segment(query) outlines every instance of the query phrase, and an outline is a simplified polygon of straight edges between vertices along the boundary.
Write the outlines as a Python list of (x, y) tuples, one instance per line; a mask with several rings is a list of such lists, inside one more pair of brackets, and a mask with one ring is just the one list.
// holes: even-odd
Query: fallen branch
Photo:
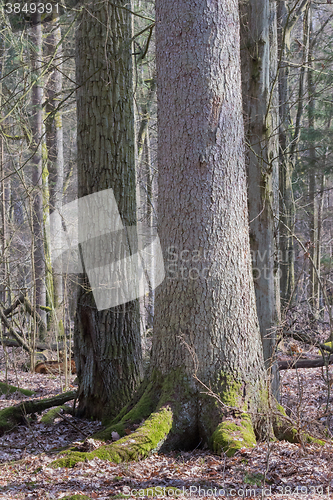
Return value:
[(26, 416), (29, 414), (41, 412), (49, 408), (56, 406), (60, 406), (69, 401), (77, 397), (77, 391), (71, 391), (66, 393), (60, 394), (50, 398), (38, 400), (30, 400), (24, 401), (17, 405), (0, 410), (0, 435), (3, 435), (7, 431), (9, 431), (18, 424), (26, 423)]
[(328, 365), (333, 364), (333, 354), (327, 359), (325, 359), (321, 356), (311, 360), (309, 359), (300, 359), (287, 361), (283, 360), (278, 361), (278, 369), (281, 370), (293, 369), (302, 368), (311, 368), (320, 367)]

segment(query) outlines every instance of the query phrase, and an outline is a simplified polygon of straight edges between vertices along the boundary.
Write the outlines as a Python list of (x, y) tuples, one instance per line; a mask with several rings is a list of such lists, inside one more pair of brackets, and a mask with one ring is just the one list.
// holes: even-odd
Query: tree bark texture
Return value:
[(291, 30), (287, 23), (288, 17), (285, 0), (278, 0), (278, 17), (279, 27), (278, 31), (279, 47), (280, 52), (279, 57), (280, 62), (279, 75), (279, 143), (280, 147), (279, 156), (280, 161), (279, 178), (280, 200), (280, 217), (281, 223), (279, 228), (280, 270), (280, 279), (281, 301), (283, 306), (287, 305), (292, 295), (294, 287), (294, 257), (292, 232), (294, 225), (294, 212), (292, 186), (292, 165), (289, 153), (288, 140), (288, 129), (290, 125), (289, 94), (289, 75), (288, 56), (290, 44), (290, 36)]
[[(48, 169), (49, 207), (50, 215), (55, 211), (60, 211), (62, 206), (64, 173), (63, 140), (62, 113), (57, 107), (61, 101), (62, 81), (62, 58), (61, 31), (59, 23), (59, 18), (55, 17), (52, 22), (48, 24), (47, 28), (49, 31), (45, 40), (46, 48), (46, 54), (48, 58), (53, 57), (53, 61), (46, 88), (46, 142), (48, 157)], [(52, 273), (53, 285), (52, 307), (56, 309), (63, 300), (63, 286), (62, 273), (57, 273), (54, 269)], [(57, 218), (50, 219), (57, 222), (56, 227), (50, 227), (50, 231), (54, 234), (61, 234), (61, 219)]]
[[(33, 154), (31, 162), (32, 166), (32, 183), (34, 187), (33, 196), (32, 218), (33, 236), (33, 276), (35, 291), (35, 300), (37, 308), (46, 305), (45, 268), (43, 222), (43, 196), (42, 192), (43, 188), (42, 181), (43, 168), (42, 157), (42, 106), (43, 92), (42, 83), (40, 79), (42, 63), (42, 30), (40, 14), (32, 14), (33, 26), (31, 30), (31, 37), (32, 49), (31, 53), (32, 75), (35, 82), (32, 88), (32, 95), (31, 99), (32, 109), (32, 118), (31, 122), (32, 134), (32, 142)], [(45, 313), (40, 309), (40, 313), (43, 319), (45, 318)]]
[[(79, 198), (112, 187), (124, 227), (136, 225), (136, 195), (134, 119), (132, 69), (132, 23), (129, 2), (121, 0), (118, 7), (108, 2), (95, 3), (86, 1), (78, 25), (76, 41), (77, 103), (78, 135), (78, 186)], [(141, 378), (142, 370), (141, 342), (139, 324), (139, 301), (134, 300), (107, 310), (97, 311), (86, 275), (81, 276), (75, 330), (75, 358), (79, 383), (79, 413), (98, 418), (111, 417), (117, 414), (129, 400)]]
[[(317, 320), (319, 317), (320, 286), (318, 274), (320, 278), (320, 252), (319, 229), (319, 202), (320, 198), (317, 192), (322, 184), (318, 184), (317, 162), (317, 157), (315, 145), (310, 136), (309, 153), (309, 195), (310, 237), (311, 246), (310, 247), (310, 253), (314, 264), (310, 268), (310, 277), (309, 300), (311, 308), (312, 319)], [(309, 43), (307, 80), (308, 90), (308, 124), (309, 132), (314, 134), (315, 130), (315, 100), (314, 102), (315, 87), (313, 65), (313, 45), (310, 38), (314, 28), (312, 17), (312, 10), (310, 6), (308, 15), (309, 17)]]
[(238, 4), (233, 0), (222, 2), (176, 0), (159, 0), (156, 4), (156, 33), (158, 108), (158, 153), (159, 231), (166, 267), (166, 278), (156, 292), (154, 332), (151, 369), (165, 377), (174, 372), (180, 373), (180, 382), (174, 390), (181, 404), (174, 427), (174, 435), (170, 442), (172, 446), (194, 442), (198, 436), (206, 443), (223, 418), (222, 411), (216, 407), (214, 400), (202, 396), (200, 384), (194, 383), (193, 374), (226, 399), (232, 383), (239, 383), (242, 388), (242, 395), (254, 412), (260, 405), (260, 388), (265, 379), (261, 340), (257, 320), (250, 256), (241, 90)]

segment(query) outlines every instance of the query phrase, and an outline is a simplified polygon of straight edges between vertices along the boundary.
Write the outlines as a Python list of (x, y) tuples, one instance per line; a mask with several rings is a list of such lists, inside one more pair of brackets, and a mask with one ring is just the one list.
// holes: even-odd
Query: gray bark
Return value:
[[(278, 35), (279, 57), (279, 136), (280, 154), (279, 163), (280, 213), (279, 240), (280, 272), (280, 281), (281, 303), (284, 308), (287, 308), (293, 296), (295, 284), (294, 265), (294, 245), (292, 233), (295, 225), (295, 211), (292, 186), (293, 160), (296, 143), (299, 139), (297, 125), (292, 141), (288, 132), (291, 123), (290, 110), (289, 69), (290, 44), (292, 31), (297, 21), (307, 6), (308, 0), (302, 0), (300, 4), (295, 4), (292, 10), (288, 11), (286, 0), (278, 0)], [(299, 111), (302, 104), (304, 95), (299, 102)], [(300, 92), (304, 93), (301, 88), (302, 82), (302, 78), (300, 81)], [(300, 115), (298, 112), (298, 122), (300, 125)]]
[[(158, 190), (159, 194), (158, 209), (159, 218), (158, 229), (165, 260), (166, 278), (156, 291), (154, 330), (152, 357), (152, 373), (159, 373), (164, 378), (172, 373), (181, 374), (175, 389), (179, 408), (174, 426), (176, 435), (173, 446), (190, 444), (199, 433), (203, 441), (207, 441), (210, 433), (222, 419), (222, 414), (213, 401), (201, 395), (201, 386), (194, 383), (193, 374), (219, 394), (227, 394), (232, 380), (242, 384), (244, 397), (255, 412), (259, 405), (260, 382), (266, 378), (256, 311), (250, 256), (241, 92), (238, 5), (234, 0), (223, 2), (176, 0), (159, 0), (156, 4), (156, 51), (158, 102)], [(186, 393), (181, 384), (187, 384), (190, 389)]]
[[(79, 20), (76, 39), (77, 101), (78, 135), (78, 189), (79, 198), (112, 187), (124, 227), (136, 225), (136, 202), (135, 147), (132, 66), (132, 21), (129, 11), (111, 4), (86, 2)], [(141, 378), (142, 370), (141, 342), (139, 324), (139, 301), (135, 300), (107, 310), (97, 311), (86, 275), (81, 276), (75, 331), (75, 358), (79, 383), (79, 411), (85, 415), (99, 418), (115, 416), (129, 400)], [(122, 0), (118, 5), (129, 7), (129, 2)]]
[[(48, 24), (47, 28), (49, 32), (45, 41), (47, 57), (54, 57), (54, 63), (48, 78), (48, 82), (46, 88), (46, 112), (47, 116), (46, 123), (46, 143), (48, 154), (48, 170), (49, 174), (48, 178), (49, 198), (50, 216), (54, 211), (58, 212), (61, 210), (63, 194), (64, 166), (63, 145), (62, 111), (57, 109), (61, 100), (62, 82), (62, 47), (59, 43), (61, 39), (61, 31), (59, 23), (59, 18), (55, 17), (52, 23)], [(53, 269), (52, 275), (53, 279), (53, 296), (51, 300), (52, 306), (56, 309), (61, 303), (63, 299), (63, 284), (62, 275)], [(58, 218), (51, 218), (52, 221), (56, 220), (57, 224), (51, 226), (50, 231), (54, 234), (61, 234), (61, 220)]]
[[(35, 80), (32, 90), (31, 105), (32, 103), (32, 120), (31, 118), (33, 156), (31, 161), (32, 167), (32, 182), (34, 187), (33, 196), (33, 211), (32, 215), (33, 237), (33, 275), (35, 294), (35, 301), (37, 308), (46, 305), (45, 270), (44, 245), (43, 236), (43, 216), (42, 175), (43, 171), (42, 158), (42, 105), (43, 93), (42, 82), (37, 79), (41, 76), (42, 58), (42, 29), (40, 19), (40, 14), (33, 14), (32, 17), (34, 25), (31, 30), (31, 37), (32, 49), (31, 54), (32, 76)], [(45, 318), (45, 312), (40, 310), (41, 317)]]

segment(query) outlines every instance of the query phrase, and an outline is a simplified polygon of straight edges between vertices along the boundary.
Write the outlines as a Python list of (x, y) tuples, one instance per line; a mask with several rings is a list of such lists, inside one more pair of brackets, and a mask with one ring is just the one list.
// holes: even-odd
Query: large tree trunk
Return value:
[(277, 67), (277, 32), (276, 3), (265, 0), (248, 0), (241, 4), (242, 21), (241, 38), (243, 106), (246, 123), (245, 129), (248, 145), (247, 155), (250, 231), (250, 240), (257, 309), (266, 367), (272, 374), (272, 391), (277, 397), (279, 384), (277, 367), (275, 359), (276, 336), (275, 331), (280, 313), (280, 294), (276, 260), (277, 252), (278, 188), (279, 184), (278, 179), (278, 87), (276, 83)]
[[(123, 0), (118, 4), (127, 8), (117, 8), (114, 4), (86, 2), (79, 20), (76, 42), (78, 145), (78, 186), (79, 198), (107, 189), (112, 188), (124, 227), (136, 225), (136, 195), (134, 118), (132, 72), (132, 24), (128, 1)], [(141, 378), (142, 366), (141, 343), (139, 325), (139, 304), (137, 299), (106, 310), (97, 310), (86, 275), (81, 275), (75, 330), (75, 358), (79, 383), (79, 410), (81, 414), (98, 418), (117, 414), (129, 400)], [(98, 222), (90, 220), (91, 228)]]
[[(223, 449), (232, 455), (241, 444), (249, 447), (255, 443), (254, 428), (263, 434), (269, 429), (266, 424), (259, 425), (258, 410), (262, 411), (267, 401), (267, 390), (261, 340), (256, 312), (249, 243), (246, 177), (244, 157), (244, 135), (241, 97), (238, 6), (233, 0), (221, 3), (159, 0), (156, 6), (157, 82), (158, 96), (159, 232), (166, 268), (166, 279), (156, 290), (153, 346), (150, 373), (138, 394), (137, 403), (129, 413), (113, 422), (104, 435), (116, 428), (119, 432), (128, 421), (139, 421), (153, 413), (141, 430), (123, 450), (122, 460), (133, 456), (137, 445), (144, 456), (151, 448), (189, 448), (199, 443), (207, 443), (219, 453)], [(215, 397), (201, 393), (209, 391), (208, 386), (222, 401), (217, 405)], [(149, 437), (140, 445), (142, 433)]]
[(238, 407), (245, 405), (251, 409), (254, 423), (265, 389), (265, 376), (260, 335), (258, 326), (252, 277), (248, 229), (248, 219), (240, 72), (238, 4), (232, 0), (221, 3), (160, 0), (157, 4), (156, 36), (159, 140), (158, 145), (159, 185), (159, 233), (166, 263), (166, 279), (156, 292), (156, 300), (152, 362), (152, 370), (161, 377), (174, 380), (173, 397), (177, 394), (178, 408), (174, 418), (173, 431), (168, 439), (170, 446), (188, 445), (196, 440), (209, 442), (213, 436), (214, 445), (217, 449), (223, 441), (225, 410), (216, 406), (215, 400), (201, 394), (202, 388), (193, 379), (193, 373), (205, 384), (213, 389), (225, 404)]
[(45, 312), (40, 307), (46, 305), (45, 268), (43, 222), (43, 188), (42, 177), (43, 173), (42, 150), (42, 106), (43, 92), (42, 83), (40, 80), (42, 64), (42, 31), (40, 14), (37, 13), (32, 15), (33, 26), (31, 30), (31, 37), (32, 47), (31, 58), (32, 72), (35, 82), (32, 88), (32, 95), (31, 99), (32, 109), (32, 142), (33, 154), (31, 162), (32, 166), (32, 182), (34, 187), (33, 196), (32, 216), (33, 238), (33, 279), (35, 290), (35, 303), (39, 312), (43, 319), (46, 317)]

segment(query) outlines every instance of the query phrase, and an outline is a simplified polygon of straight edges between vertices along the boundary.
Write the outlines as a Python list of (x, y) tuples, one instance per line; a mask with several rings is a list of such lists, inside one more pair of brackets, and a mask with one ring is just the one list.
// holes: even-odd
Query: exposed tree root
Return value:
[(93, 451), (87, 453), (70, 450), (66, 451), (64, 457), (52, 462), (51, 466), (56, 467), (72, 467), (79, 462), (92, 459), (95, 457), (117, 463), (133, 460), (138, 460), (146, 457), (150, 454), (159, 450), (172, 427), (173, 415), (170, 407), (164, 407), (152, 414), (139, 429), (130, 435), (123, 438), (109, 445), (104, 445)]
[(41, 400), (28, 400), (14, 406), (6, 408), (0, 411), (0, 436), (5, 432), (10, 430), (17, 425), (26, 422), (26, 416), (30, 414), (40, 412), (52, 407), (61, 405), (68, 401), (75, 399), (77, 395), (76, 391), (72, 391), (66, 393), (60, 394), (53, 397)]
[[(247, 410), (249, 406), (242, 394), (243, 386), (226, 374), (220, 393), (215, 394), (201, 383), (208, 390), (203, 395), (181, 372), (177, 370), (163, 378), (156, 375), (143, 385), (132, 406), (125, 409), (103, 430), (94, 435), (93, 439), (111, 440), (116, 432), (122, 438), (110, 444), (104, 444), (91, 452), (83, 452), (73, 448), (64, 452), (64, 456), (52, 462), (52, 467), (71, 467), (80, 461), (90, 460), (95, 457), (117, 463), (144, 458), (155, 452), (176, 449), (192, 448), (201, 443), (207, 444), (217, 454), (226, 453), (229, 457), (240, 449), (256, 446), (256, 437), (271, 439), (284, 439), (296, 443), (314, 442), (321, 444), (322, 442), (297, 429), (291, 418), (287, 416), (282, 406), (275, 402), (270, 412), (267, 404), (267, 394), (263, 391), (261, 396), (263, 403), (262, 407), (270, 416), (255, 414)], [(273, 426), (275, 437), (272, 430)]]
[(287, 416), (285, 410), (280, 404), (276, 403), (276, 411), (273, 412), (273, 416), (272, 421), (273, 425), (274, 435), (277, 440), (284, 440), (288, 441), (292, 443), (315, 443), (320, 445), (324, 445), (324, 441), (320, 439), (315, 438), (303, 430), (296, 427), (295, 422), (291, 418)]
[[(154, 381), (146, 384), (141, 391), (142, 396), (131, 409), (127, 408), (104, 430), (95, 434), (92, 438), (104, 440), (112, 439), (112, 433), (116, 433), (123, 437), (114, 443), (103, 445), (99, 448), (90, 452), (82, 452), (71, 449), (66, 452), (64, 457), (53, 462), (53, 467), (73, 467), (76, 463), (97, 457), (118, 463), (122, 461), (135, 460), (146, 457), (150, 454), (162, 450), (192, 448), (201, 443), (206, 443), (217, 453), (225, 452), (231, 457), (239, 448), (256, 446), (256, 437), (254, 431), (254, 426), (249, 413), (245, 411), (246, 405), (241, 395), (242, 388), (241, 384), (227, 380), (226, 391), (221, 400), (212, 398), (209, 394), (203, 394), (188, 381), (178, 370), (166, 377), (155, 377)], [(129, 435), (124, 435), (140, 422), (141, 426)]]

